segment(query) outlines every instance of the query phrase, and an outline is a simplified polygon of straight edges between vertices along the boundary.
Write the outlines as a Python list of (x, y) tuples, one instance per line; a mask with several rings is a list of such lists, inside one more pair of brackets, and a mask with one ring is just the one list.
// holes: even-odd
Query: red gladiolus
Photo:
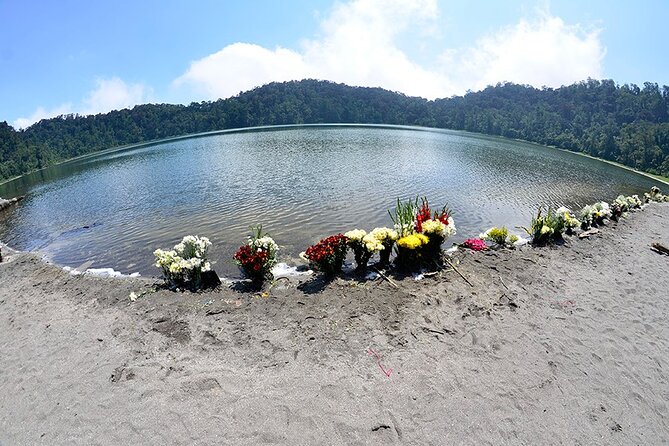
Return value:
[(445, 208), (440, 212), (435, 211), (433, 215), (429, 205), (427, 199), (423, 198), (421, 206), (416, 216), (416, 223), (415, 228), (417, 233), (422, 233), (422, 224), (426, 221), (433, 219), (438, 220), (445, 225), (449, 225), (448, 220), (449, 216)]

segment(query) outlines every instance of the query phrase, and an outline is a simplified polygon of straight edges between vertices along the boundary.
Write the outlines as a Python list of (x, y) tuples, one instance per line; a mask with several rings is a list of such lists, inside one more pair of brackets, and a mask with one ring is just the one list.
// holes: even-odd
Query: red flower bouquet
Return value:
[(480, 251), (488, 249), (488, 247), (484, 240), (483, 240), (476, 238), (469, 238), (471, 239), (467, 239), (463, 242), (463, 246), (470, 249), (474, 251)]
[(246, 276), (255, 282), (261, 282), (265, 279), (273, 277), (271, 271), (277, 261), (276, 259), (279, 248), (272, 238), (262, 233), (262, 226), (260, 225), (253, 229), (253, 234), (248, 238), (248, 242), (240, 247), (233, 257), (235, 261)]
[(321, 240), (316, 244), (308, 248), (303, 256), (310, 262), (311, 267), (322, 272), (327, 275), (333, 275), (340, 272), (347, 252), (347, 237), (340, 233)]

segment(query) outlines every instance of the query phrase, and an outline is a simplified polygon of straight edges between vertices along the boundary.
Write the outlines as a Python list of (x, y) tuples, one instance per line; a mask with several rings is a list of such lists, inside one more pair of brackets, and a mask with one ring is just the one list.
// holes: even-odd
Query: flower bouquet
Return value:
[(369, 235), (373, 237), (382, 244), (383, 248), (379, 253), (379, 266), (384, 267), (390, 263), (390, 256), (394, 245), (398, 238), (398, 234), (395, 230), (385, 227), (378, 227), (373, 229)]
[(617, 201), (613, 201), (610, 206), (611, 212), (611, 217), (610, 215), (611, 220), (616, 221), (618, 221), (623, 215), (623, 206)]
[(565, 228), (563, 223), (560, 218), (557, 217), (554, 211), (549, 208), (545, 215), (542, 215), (541, 209), (539, 209), (536, 217), (533, 217), (530, 228), (522, 228), (532, 237), (532, 244), (537, 245), (543, 245), (561, 238)]
[(593, 216), (595, 221), (597, 225), (603, 225), (605, 219), (610, 218), (611, 214), (611, 210), (609, 204), (603, 201), (602, 202), (598, 202), (593, 205), (594, 212)]
[(416, 222), (415, 229), (417, 233), (421, 233), (427, 236), (429, 240), (424, 249), (424, 254), (429, 258), (434, 260), (439, 258), (441, 254), (441, 246), (448, 237), (456, 233), (454, 221), (450, 214), (450, 212), (445, 205), (440, 211), (431, 212), (428, 201), (425, 197), (422, 200), (422, 204), (416, 216)]
[(456, 233), (454, 221), (445, 205), (439, 212), (431, 212), (427, 198), (422, 198), (420, 207), (418, 203), (418, 197), (416, 200), (403, 203), (398, 199), (395, 214), (389, 213), (398, 233), (396, 263), (400, 266), (406, 268), (412, 268), (424, 263), (439, 260), (441, 255), (441, 246), (448, 237)]
[(312, 268), (322, 272), (327, 276), (331, 276), (341, 271), (342, 266), (347, 252), (347, 237), (342, 234), (337, 234), (321, 240), (316, 244), (309, 247), (301, 256), (309, 261)]
[(347, 243), (353, 250), (357, 267), (355, 272), (362, 273), (366, 272), (367, 265), (373, 254), (380, 252), (385, 249), (384, 244), (372, 233), (367, 234), (364, 230), (355, 229), (344, 234), (347, 239)]
[(488, 247), (484, 240), (480, 238), (469, 238), (471, 239), (466, 239), (462, 244), (463, 247), (470, 249), (473, 251), (481, 251), (486, 250), (489, 248)]
[(172, 287), (183, 286), (187, 286), (195, 290), (201, 287), (202, 281), (202, 274), (211, 270), (211, 265), (206, 256), (211, 243), (207, 237), (189, 236), (183, 238), (181, 242), (174, 246), (173, 250), (166, 251), (158, 248), (154, 253), (156, 261), (155, 265), (162, 270), (163, 276), (167, 284)]
[(423, 234), (410, 234), (397, 239), (397, 256), (395, 260), (397, 265), (402, 268), (411, 269), (419, 265), (423, 260), (423, 250), (429, 242), (429, 238)]
[(620, 195), (615, 199), (614, 203), (618, 205), (620, 207), (621, 211), (621, 216), (622, 216), (629, 211), (630, 207), (629, 203), (627, 199), (624, 195)]
[(639, 209), (641, 208), (643, 203), (638, 195), (635, 194), (627, 197), (626, 198), (630, 209)]
[(581, 229), (585, 230), (589, 229), (595, 222), (595, 211), (594, 207), (590, 205), (586, 205), (580, 210), (579, 215), (579, 219), (581, 223)]
[(669, 201), (669, 195), (663, 194), (659, 188), (653, 185), (649, 192), (644, 193), (644, 199), (646, 203), (651, 202), (665, 202)]
[(277, 261), (277, 255), (279, 248), (272, 238), (267, 235), (262, 233), (262, 226), (260, 225), (253, 229), (252, 235), (248, 237), (248, 241), (238, 249), (233, 258), (246, 277), (250, 279), (255, 283), (261, 283), (266, 279), (270, 279), (272, 275), (271, 271)]
[(567, 234), (572, 234), (575, 228), (577, 228), (581, 223), (574, 215), (569, 208), (562, 206), (555, 211), (555, 215), (558, 220), (560, 220)]
[(479, 235), (480, 239), (494, 243), (495, 246), (499, 248), (511, 247), (512, 248), (519, 239), (519, 237), (515, 235), (509, 235), (508, 229), (503, 226), (501, 228), (493, 227), (489, 229), (483, 233)]

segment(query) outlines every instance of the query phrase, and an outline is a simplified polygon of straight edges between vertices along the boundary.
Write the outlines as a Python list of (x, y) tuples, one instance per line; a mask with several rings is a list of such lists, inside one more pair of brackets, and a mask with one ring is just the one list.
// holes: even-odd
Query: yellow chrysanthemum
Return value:
[(408, 249), (414, 250), (420, 247), (428, 242), (428, 237), (422, 234), (413, 234), (400, 238), (397, 242), (398, 246)]

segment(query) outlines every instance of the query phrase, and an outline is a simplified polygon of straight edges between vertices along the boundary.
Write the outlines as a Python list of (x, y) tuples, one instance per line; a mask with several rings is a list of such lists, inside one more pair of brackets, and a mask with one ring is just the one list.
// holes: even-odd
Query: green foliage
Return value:
[(494, 227), (487, 231), (486, 236), (486, 240), (494, 243), (500, 246), (505, 246), (507, 242), (508, 233), (508, 229), (504, 226), (500, 228)]
[(530, 228), (523, 228), (531, 238), (534, 245), (543, 245), (560, 239), (565, 229), (563, 221), (555, 213), (552, 209), (548, 209), (545, 215), (542, 215), (541, 209), (539, 209), (537, 215), (532, 219)]
[(189, 105), (147, 104), (108, 113), (88, 116), (66, 115), (41, 121), (22, 131), (16, 131), (5, 122), (0, 122), (0, 180), (41, 168), (62, 160), (112, 147), (201, 132), (254, 126), (286, 124), (353, 123), (413, 125), (463, 130), (520, 139), (586, 153), (660, 175), (669, 176), (669, 87), (646, 82), (642, 88), (632, 84), (619, 86), (611, 80), (598, 81), (590, 79), (566, 87), (541, 89), (508, 83), (491, 86), (482, 91), (463, 96), (431, 101), (375, 88), (355, 87), (324, 81), (308, 80), (269, 84), (224, 100), (195, 103)]
[(388, 212), (400, 238), (415, 233), (415, 217), (419, 208), (418, 203), (418, 197), (413, 201), (401, 202), (399, 198), (397, 200), (397, 204), (393, 215), (390, 210)]

